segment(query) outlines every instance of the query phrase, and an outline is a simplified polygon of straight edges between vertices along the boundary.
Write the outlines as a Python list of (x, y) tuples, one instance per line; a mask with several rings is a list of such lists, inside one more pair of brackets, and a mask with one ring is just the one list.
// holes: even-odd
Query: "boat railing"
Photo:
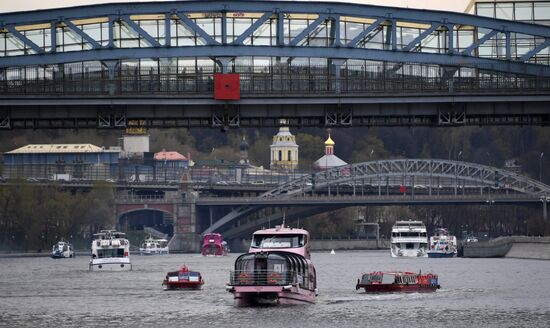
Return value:
[(280, 286), (294, 284), (297, 282), (297, 274), (294, 272), (279, 272), (271, 270), (256, 270), (252, 271), (244, 270), (236, 270), (230, 272), (230, 285), (235, 286)]

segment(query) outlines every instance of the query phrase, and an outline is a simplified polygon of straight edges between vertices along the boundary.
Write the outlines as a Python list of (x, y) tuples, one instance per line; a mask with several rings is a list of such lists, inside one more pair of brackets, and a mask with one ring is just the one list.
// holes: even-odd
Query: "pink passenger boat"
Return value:
[(221, 234), (217, 233), (208, 233), (203, 236), (203, 240), (201, 254), (205, 256), (227, 256), (229, 251), (227, 244), (223, 239)]
[(287, 304), (300, 304), (315, 303), (317, 294), (316, 273), (314, 266), (310, 259), (309, 233), (305, 230), (289, 228), (284, 226), (256, 231), (253, 236), (249, 252), (238, 257), (235, 262), (234, 270), (230, 274), (230, 279), (226, 289), (234, 295), (235, 305), (239, 306)]

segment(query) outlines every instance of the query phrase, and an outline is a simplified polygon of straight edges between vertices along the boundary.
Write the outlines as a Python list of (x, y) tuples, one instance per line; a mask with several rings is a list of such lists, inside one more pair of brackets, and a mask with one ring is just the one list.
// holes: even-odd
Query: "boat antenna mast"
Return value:
[(285, 227), (286, 213), (285, 209), (283, 209), (283, 215), (282, 224), (282, 228), (283, 228)]

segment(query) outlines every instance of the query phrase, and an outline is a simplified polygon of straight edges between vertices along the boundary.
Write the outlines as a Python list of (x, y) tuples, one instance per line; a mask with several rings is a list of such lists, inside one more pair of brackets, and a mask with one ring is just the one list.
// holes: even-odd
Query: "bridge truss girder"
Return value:
[[(413, 194), (417, 184), (422, 183), (423, 188), (428, 188), (429, 195), (432, 195), (432, 189), (442, 188), (441, 182), (447, 188), (454, 188), (454, 194), (458, 195), (458, 190), (477, 189), (482, 195), (485, 188), (515, 192), (543, 199), (547, 199), (550, 194), (550, 186), (521, 175), (501, 169), (478, 164), (447, 160), (421, 159), (393, 159), (367, 162), (343, 166), (312, 174), (308, 174), (284, 184), (257, 197), (258, 205), (248, 205), (240, 207), (232, 211), (208, 228), (204, 233), (215, 231), (225, 225), (254, 211), (254, 207), (258, 208), (267, 204), (262, 204), (262, 200), (277, 198), (292, 199), (292, 197), (302, 197), (319, 191), (330, 194), (344, 184), (353, 188), (353, 195), (356, 196), (356, 187), (364, 186), (367, 180), (369, 185), (377, 187), (381, 195), (383, 188), (387, 188), (391, 178), (393, 187), (408, 187)], [(391, 200), (391, 204), (398, 204), (400, 200)], [(411, 199), (404, 199), (401, 201), (409, 203)]]
[[(347, 59), (365, 59), (438, 64), (543, 76), (550, 76), (550, 66), (530, 64), (529, 60), (550, 45), (550, 27), (469, 15), (460, 13), (339, 3), (291, 2), (267, 1), (187, 1), (183, 2), (125, 4), (110, 4), (4, 14), (0, 15), (0, 32), (17, 41), (21, 54), (0, 57), (0, 67), (55, 64), (91, 60), (198, 56), (228, 58), (243, 56), (269, 56)], [(535, 39), (535, 45), (525, 54), (513, 56), (512, 49), (515, 33)], [(478, 49), (488, 41), (502, 46), (503, 59), (485, 58), (479, 55)], [(192, 47), (174, 44), (172, 32), (177, 31), (179, 25), (197, 39)], [(250, 16), (250, 24), (238, 35), (229, 34), (227, 22)], [(66, 33), (81, 41), (75, 44), (82, 50), (75, 51), (73, 46), (66, 51), (58, 43), (59, 33)], [(266, 29), (266, 24), (272, 27), (274, 35), (270, 35), (269, 46), (254, 45), (252, 41)], [(220, 27), (220, 32), (208, 31), (200, 27), (201, 18), (216, 19)], [(382, 30), (386, 35), (379, 50), (368, 46), (374, 35)], [(117, 29), (122, 29), (137, 41), (137, 45), (122, 45)], [(472, 31), (472, 42), (466, 45), (459, 44), (459, 31)], [(98, 36), (90, 32), (92, 24), (105, 24), (105, 36)], [(302, 19), (301, 29), (291, 33), (287, 32), (290, 20)], [(446, 41), (434, 51), (426, 45), (441, 35)], [(416, 28), (419, 34), (403, 35), (401, 27)], [(146, 27), (146, 21), (155, 21), (157, 33)], [(321, 44), (313, 42), (322, 33), (326, 34)], [(358, 25), (343, 31), (348, 21)]]

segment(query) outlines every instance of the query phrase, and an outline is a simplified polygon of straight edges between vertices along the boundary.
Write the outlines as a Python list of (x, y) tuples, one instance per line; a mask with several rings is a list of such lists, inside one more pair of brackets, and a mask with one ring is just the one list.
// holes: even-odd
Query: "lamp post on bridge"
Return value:
[(543, 207), (543, 216), (544, 220), (547, 220), (547, 204), (550, 200), (550, 196), (542, 196), (540, 199), (542, 203)]
[(542, 181), (542, 163), (544, 155), (544, 152), (541, 152), (539, 158), (539, 181), (543, 182)]

